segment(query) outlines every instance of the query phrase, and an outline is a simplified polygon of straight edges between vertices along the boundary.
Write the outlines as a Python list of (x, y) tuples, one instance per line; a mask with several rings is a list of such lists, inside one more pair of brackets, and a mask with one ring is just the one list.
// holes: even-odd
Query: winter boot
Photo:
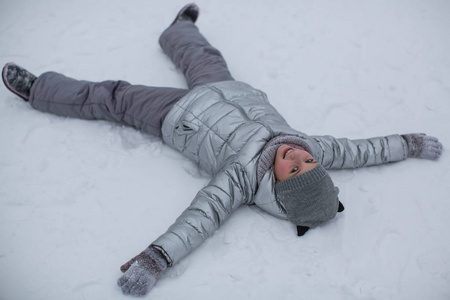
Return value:
[(2, 73), (2, 78), (5, 85), (9, 90), (20, 97), (26, 101), (29, 101), (31, 87), (37, 77), (32, 74), (23, 68), (13, 63), (9, 63), (4, 66)]
[(195, 23), (198, 17), (199, 13), (199, 8), (195, 3), (191, 3), (186, 5), (180, 10), (175, 19), (172, 23), (171, 25), (183, 21), (190, 21), (194, 23)]

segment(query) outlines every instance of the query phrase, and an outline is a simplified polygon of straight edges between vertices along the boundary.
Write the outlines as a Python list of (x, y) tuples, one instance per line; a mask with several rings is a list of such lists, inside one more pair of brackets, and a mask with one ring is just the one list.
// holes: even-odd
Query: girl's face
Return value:
[(276, 152), (274, 170), (275, 176), (277, 181), (282, 181), (292, 177), (306, 172), (311, 170), (317, 166), (317, 163), (311, 155), (307, 152), (303, 150), (293, 148), (287, 145), (281, 145)]

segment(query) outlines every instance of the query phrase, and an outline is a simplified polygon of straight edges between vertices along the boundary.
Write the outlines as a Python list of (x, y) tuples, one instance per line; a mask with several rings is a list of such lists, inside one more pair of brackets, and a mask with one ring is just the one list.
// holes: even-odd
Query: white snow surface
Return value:
[[(423, 132), (438, 137), (444, 145), (444, 153), (438, 161), (412, 159), (384, 166), (331, 172), (346, 210), (335, 219), (299, 238), (292, 223), (274, 218), (255, 207), (242, 207), (204, 244), (168, 271), (146, 298), (157, 299), (450, 299), (450, 158), (446, 150), (450, 144), (450, 2), (446, 0), (379, 0), (297, 1), (238, 0), (216, 1), (198, 0), (201, 12), (197, 23), (201, 31), (224, 55), (234, 77), (266, 92), (271, 102), (294, 128), (309, 134), (354, 138), (363, 138), (400, 133)], [(104, 121), (90, 121), (65, 118), (36, 111), (2, 86), (0, 96), (0, 299), (129, 299), (115, 283), (121, 274), (119, 267), (146, 247), (167, 229), (209, 179), (191, 162), (155, 138), (133, 129)], [(186, 88), (184, 78), (159, 48), (158, 37), (186, 2), (161, 0), (77, 0), (6, 1), (0, 0), (0, 63), (15, 62), (38, 75), (50, 69), (74, 78), (95, 81), (121, 79), (137, 84)]]

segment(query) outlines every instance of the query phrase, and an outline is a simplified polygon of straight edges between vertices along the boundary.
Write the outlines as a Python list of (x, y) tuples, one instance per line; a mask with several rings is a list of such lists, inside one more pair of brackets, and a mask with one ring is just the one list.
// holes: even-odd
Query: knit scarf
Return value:
[(288, 135), (280, 135), (273, 138), (267, 142), (262, 151), (258, 162), (257, 169), (257, 179), (259, 184), (267, 171), (274, 165), (276, 153), (279, 147), (285, 144), (293, 148), (304, 150), (309, 152), (309, 147), (304, 140), (296, 136)]

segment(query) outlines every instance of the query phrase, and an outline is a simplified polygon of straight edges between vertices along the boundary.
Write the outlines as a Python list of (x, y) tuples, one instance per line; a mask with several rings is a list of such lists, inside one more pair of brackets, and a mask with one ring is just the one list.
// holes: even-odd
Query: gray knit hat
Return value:
[(345, 210), (338, 198), (339, 189), (335, 186), (326, 170), (321, 165), (317, 165), (314, 169), (275, 184), (276, 197), (284, 207), (287, 213), (287, 219), (297, 225), (298, 235), (301, 236), (309, 229), (334, 218), (337, 212)]

